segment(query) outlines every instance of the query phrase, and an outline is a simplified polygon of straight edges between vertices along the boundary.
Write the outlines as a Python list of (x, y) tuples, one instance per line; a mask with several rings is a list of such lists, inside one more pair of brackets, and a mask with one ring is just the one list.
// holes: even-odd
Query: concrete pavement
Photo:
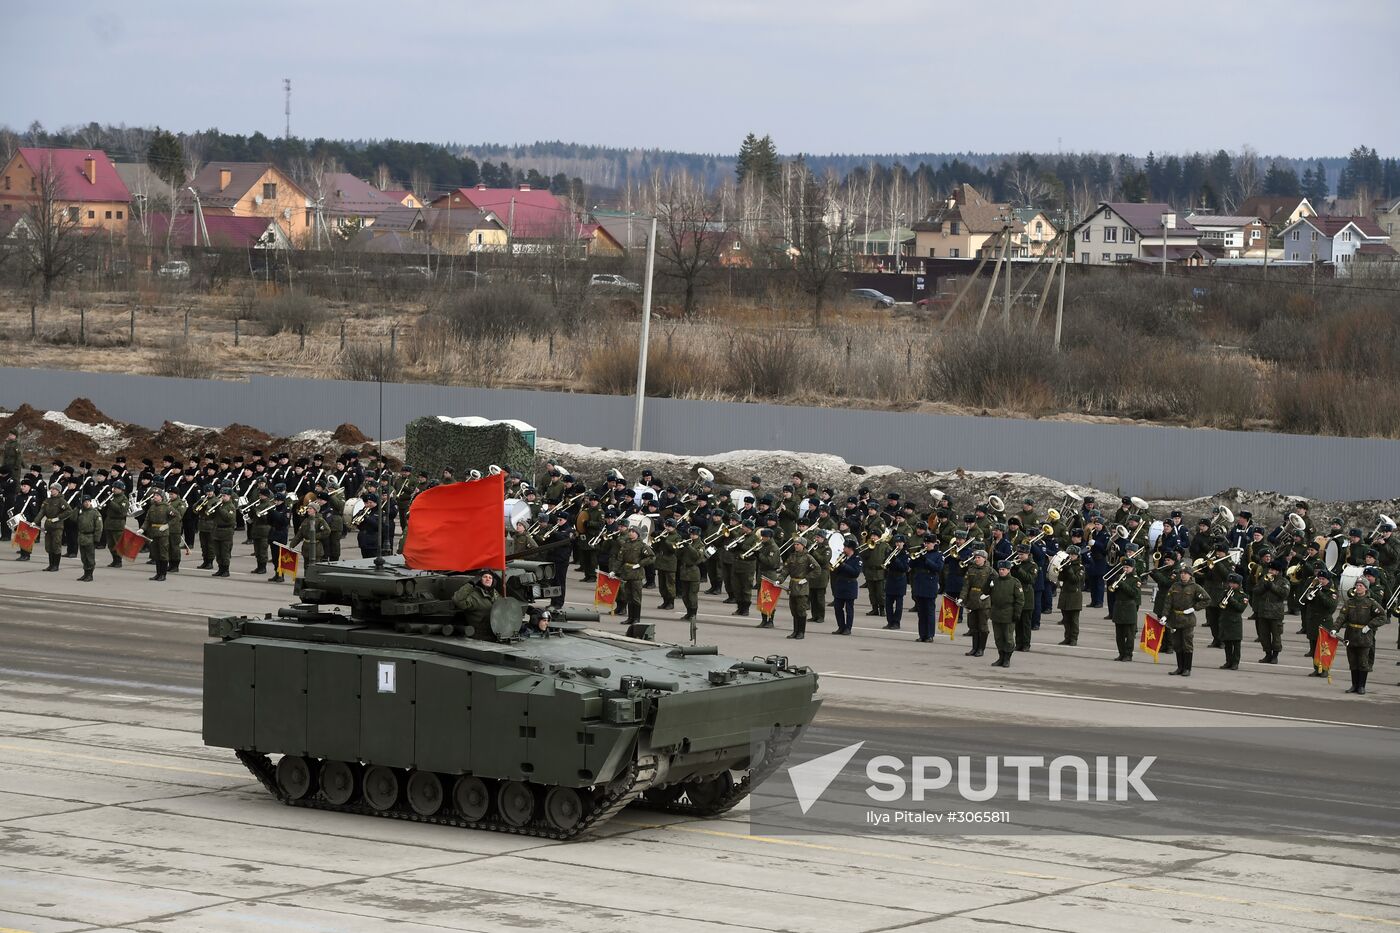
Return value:
[[(42, 564), (0, 560), (0, 926), (21, 930), (250, 930), (274, 924), (292, 930), (472, 930), (705, 931), (727, 929), (824, 931), (933, 930), (1350, 930), (1400, 928), (1400, 841), (1385, 836), (1089, 835), (1073, 832), (974, 837), (752, 836), (745, 806), (721, 819), (697, 821), (629, 809), (587, 841), (564, 844), (279, 806), (226, 751), (204, 748), (199, 737), (199, 655), (208, 614), (271, 612), (290, 600), (291, 590), (249, 577), (249, 560), (239, 557), (228, 581), (187, 568), (164, 585), (149, 582), (145, 565), (98, 572), (97, 584), (79, 584), (74, 561), (58, 574), (39, 573)], [(1057, 648), (1058, 626), (1047, 625), (1007, 672), (963, 656), (965, 640), (918, 645), (910, 632), (886, 633), (868, 616), (852, 638), (832, 638), (815, 626), (801, 642), (767, 631), (728, 616), (729, 607), (705, 598), (700, 639), (738, 657), (784, 653), (823, 672), (821, 726), (851, 730), (869, 724), (926, 735), (939, 717), (1059, 726), (1130, 726), (1149, 714), (1177, 728), (1223, 725), (1282, 729), (1303, 723), (1357, 723), (1363, 730), (1322, 729), (1359, 755), (1369, 747), (1353, 734), (1385, 735), (1387, 749), (1400, 730), (1394, 631), (1384, 629), (1371, 696), (1346, 697), (1344, 673), (1331, 684), (1307, 676), (1301, 636), (1286, 636), (1285, 663), (1273, 668), (1247, 661), (1239, 672), (1217, 671), (1218, 652), (1200, 651), (1191, 681), (1165, 676), (1171, 663), (1114, 664), (1109, 624), (1088, 610), (1079, 649)], [(684, 640), (689, 626), (647, 609), (663, 640)], [(1224, 747), (1219, 754), (1236, 770), (1249, 767), (1249, 751)], [(572, 579), (571, 603), (587, 603), (591, 594)], [(1297, 752), (1324, 758), (1327, 753), (1323, 745)]]

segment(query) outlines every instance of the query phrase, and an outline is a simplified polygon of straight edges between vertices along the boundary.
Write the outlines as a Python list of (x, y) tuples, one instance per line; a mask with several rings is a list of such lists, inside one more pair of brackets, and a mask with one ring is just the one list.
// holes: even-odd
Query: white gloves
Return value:
[(1184, 615), (1189, 615), (1194, 614), (1195, 608), (1191, 607), (1182, 611)]
[(1366, 634), (1370, 633), (1371, 629), (1369, 625), (1367, 626), (1363, 626), (1361, 630), (1362, 634)]

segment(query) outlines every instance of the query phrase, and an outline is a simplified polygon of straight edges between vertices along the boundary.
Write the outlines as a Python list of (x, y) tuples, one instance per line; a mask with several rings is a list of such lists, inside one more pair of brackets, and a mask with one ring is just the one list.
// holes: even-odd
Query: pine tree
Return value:
[(758, 139), (753, 132), (749, 132), (742, 142), (739, 151), (736, 161), (736, 179), (741, 186), (753, 171), (755, 164), (755, 154), (758, 147)]
[(146, 155), (146, 162), (153, 172), (166, 183), (178, 188), (185, 184), (186, 178), (182, 149), (176, 137), (168, 131), (157, 129), (149, 143)]

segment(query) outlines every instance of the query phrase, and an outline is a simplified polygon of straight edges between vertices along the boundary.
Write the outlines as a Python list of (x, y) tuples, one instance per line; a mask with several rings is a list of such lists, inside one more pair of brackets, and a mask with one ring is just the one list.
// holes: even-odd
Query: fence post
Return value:
[(234, 346), (238, 347), (240, 343), (240, 320), (236, 316), (233, 322), (234, 334)]
[(31, 340), (37, 340), (37, 305), (35, 301), (31, 299)]
[(85, 307), (80, 306), (78, 310), (80, 319), (79, 324), (79, 344), (86, 345), (85, 328)]
[(136, 313), (134, 305), (130, 310), (128, 341), (128, 347), (134, 347), (134, 336)]
[(299, 337), (299, 350), (305, 350), (306, 327), (302, 327), (298, 329)]
[(391, 324), (390, 331), (390, 352), (391, 362), (396, 353), (396, 327)]
[(346, 344), (346, 326), (345, 319), (340, 320), (339, 339), (339, 347), (342, 352), (345, 350)]
[(907, 345), (906, 352), (906, 376), (912, 376), (912, 345)]
[(189, 335), (190, 315), (190, 311), (187, 307), (184, 311), (183, 334), (187, 342)]

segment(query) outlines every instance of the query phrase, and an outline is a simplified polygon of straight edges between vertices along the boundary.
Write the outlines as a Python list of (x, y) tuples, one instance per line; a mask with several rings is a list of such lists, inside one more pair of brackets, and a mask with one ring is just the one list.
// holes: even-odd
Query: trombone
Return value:
[(1382, 528), (1387, 525), (1395, 526), (1395, 522), (1387, 515), (1381, 512), (1378, 516), (1378, 523), (1369, 536), (1369, 546), (1375, 546), (1379, 537)]
[(1028, 546), (1032, 546), (1044, 539), (1054, 534), (1055, 529), (1050, 523), (1042, 523), (1040, 532), (1026, 541)]

